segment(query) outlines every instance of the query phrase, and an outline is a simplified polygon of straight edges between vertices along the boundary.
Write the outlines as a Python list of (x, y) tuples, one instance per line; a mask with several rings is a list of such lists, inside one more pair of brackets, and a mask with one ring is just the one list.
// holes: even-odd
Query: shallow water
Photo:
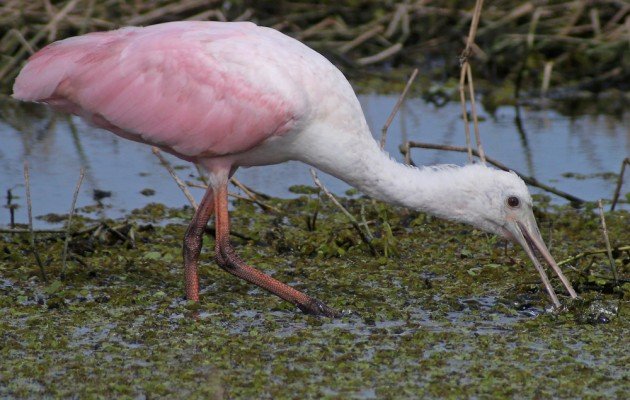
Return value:
[[(101, 215), (113, 218), (121, 217), (126, 212), (155, 201), (172, 207), (186, 204), (186, 200), (167, 173), (147, 146), (121, 139), (107, 132), (87, 126), (78, 118), (73, 117), (74, 134), (65, 116), (55, 116), (40, 106), (22, 107), (12, 100), (5, 100), (0, 123), (0, 191), (4, 195), (9, 189), (14, 197), (13, 203), (21, 206), (15, 211), (15, 222), (26, 223), (25, 193), (22, 171), (23, 160), (29, 160), (34, 215), (67, 214), (80, 168), (85, 166), (87, 174), (77, 203), (78, 207), (96, 204), (92, 194), (95, 189), (111, 192), (111, 196), (101, 200), (105, 208)], [(615, 178), (606, 178), (601, 174), (618, 173), (621, 160), (630, 154), (630, 112), (619, 115), (581, 115), (569, 117), (552, 110), (520, 109), (520, 132), (513, 107), (499, 107), (493, 116), (482, 110), (481, 114), (484, 119), (480, 124), (484, 147), (488, 155), (525, 174), (589, 201), (613, 197)], [(461, 146), (465, 144), (459, 103), (449, 103), (439, 108), (418, 98), (407, 99), (389, 130), (387, 149), (396, 159), (401, 159), (398, 148), (404, 137), (417, 141)], [(288, 189), (291, 185), (302, 184), (313, 185), (307, 165), (293, 162), (279, 165), (238, 170), (237, 178), (254, 189), (279, 197), (294, 197)], [(369, 94), (359, 96), (372, 131), (378, 136), (398, 96)], [(466, 163), (466, 154), (414, 149), (411, 154), (416, 164)], [(183, 179), (192, 180), (196, 171), (185, 162), (171, 157)], [(341, 193), (349, 187), (335, 178), (324, 176), (323, 181), (333, 192)], [(10, 222), (8, 209), (0, 209), (0, 226), (5, 226)], [(626, 174), (622, 194), (630, 191), (630, 174)], [(155, 195), (145, 196), (139, 192), (146, 188), (155, 190)], [(562, 204), (567, 200), (552, 195), (552, 201)], [(35, 227), (48, 226), (47, 222), (36, 220)], [(200, 189), (190, 189), (199, 198), (202, 194)], [(572, 172), (573, 177), (563, 175)]]
[[(181, 239), (189, 210), (170, 210), (154, 205), (127, 215), (135, 230), (135, 247), (125, 240), (85, 234), (72, 238), (66, 278), (60, 281), (62, 236), (38, 234), (39, 246), (50, 283), (41, 282), (26, 236), (0, 233), (0, 353), (3, 371), (0, 375), (0, 398), (121, 398), (386, 398), (626, 398), (630, 382), (627, 347), (630, 283), (610, 291), (592, 284), (590, 277), (610, 277), (605, 256), (582, 260), (564, 270), (583, 300), (570, 301), (556, 278), (552, 280), (568, 310), (554, 313), (536, 272), (519, 249), (506, 249), (492, 236), (458, 225), (364, 199), (340, 199), (356, 216), (363, 207), (376, 238), (383, 238), (386, 221), (395, 232), (397, 255), (373, 257), (338, 209), (325, 199), (319, 204), (316, 230), (307, 230), (305, 220), (318, 196), (313, 195), (291, 200), (270, 200), (281, 212), (268, 214), (246, 201), (235, 201), (231, 227), (251, 240), (233, 238), (238, 254), (261, 269), (347, 313), (339, 319), (318, 318), (301, 314), (295, 307), (222, 271), (213, 264), (212, 238), (206, 237), (200, 265), (200, 302), (194, 305), (182, 299)], [(549, 213), (541, 205), (541, 221), (556, 240), (552, 251), (560, 261), (599, 242), (598, 214), (564, 207)], [(630, 212), (608, 213), (609, 235), (618, 244), (625, 240)], [(615, 254), (621, 278), (628, 282), (628, 252)], [(587, 318), (592, 310), (609, 312), (609, 321)], [(382, 253), (383, 240), (374, 239), (375, 247)], [(155, 223), (163, 218), (179, 222), (171, 224)], [(78, 223), (96, 224), (78, 217)]]

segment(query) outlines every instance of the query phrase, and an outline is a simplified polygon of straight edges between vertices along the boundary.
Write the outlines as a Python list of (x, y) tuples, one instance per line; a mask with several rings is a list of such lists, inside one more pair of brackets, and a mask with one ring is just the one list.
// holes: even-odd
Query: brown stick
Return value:
[(611, 205), (610, 211), (614, 211), (616, 205), (620, 195), (620, 192), (623, 181), (626, 165), (630, 165), (630, 157), (626, 158), (622, 161), (621, 169), (617, 182)]
[(20, 31), (14, 28), (9, 31), (9, 33), (13, 34), (22, 45), (31, 55), (35, 53), (35, 51), (31, 45), (24, 37)]
[(544, 70), (543, 79), (541, 87), (541, 97), (544, 98), (546, 97), (549, 87), (551, 78), (551, 74), (553, 69), (554, 63), (553, 61), (549, 61), (545, 63)]
[(466, 106), (465, 84), (466, 74), (465, 65), (462, 65), (460, 76), (459, 88), (461, 108), (462, 108), (462, 116), (464, 123), (467, 153), (468, 157), (468, 163), (473, 163), (473, 151), (471, 143), (471, 138)]
[[(579, 253), (576, 255), (568, 258), (557, 263), (558, 267), (572, 262), (581, 258), (586, 257), (590, 255), (603, 254), (608, 252), (608, 249), (599, 249), (597, 250), (587, 251)], [(616, 250), (621, 251), (630, 251), (630, 245), (627, 246), (617, 247)]]
[(417, 68), (415, 68), (412, 73), (403, 91), (399, 97), (386, 122), (382, 129), (380, 144), (381, 149), (383, 149), (385, 145), (386, 141), (387, 132), (394, 118), (401, 106), (412, 84), (416, 78), (419, 72)]
[(473, 19), (472, 19), (468, 37), (467, 39), (466, 46), (464, 52), (468, 52), (473, 44), (476, 34), (480, 18), (482, 8), (483, 4), (483, 0), (477, 0), (475, 6), (473, 13)]
[(44, 282), (48, 281), (42, 262), (35, 244), (35, 236), (33, 228), (32, 215), (32, 206), (30, 188), (30, 178), (28, 162), (24, 160), (24, 175), (26, 190), (27, 205), (28, 221), (29, 229), (30, 237), (29, 235), (31, 250), (34, 255), (35, 259), (40, 271), (41, 277)]
[(356, 62), (359, 65), (363, 66), (379, 62), (384, 60), (394, 55), (400, 51), (403, 47), (402, 43), (397, 43), (380, 52), (371, 56), (369, 56), (357, 59)]
[[(53, 32), (60, 20), (64, 18), (77, 4), (79, 0), (69, 0), (60, 12), (55, 15), (46, 26), (35, 35), (35, 37), (28, 42), (30, 48), (34, 48), (37, 43), (48, 33)], [(0, 81), (10, 71), (12, 71), (17, 63), (21, 61), (28, 49), (27, 47), (22, 47), (15, 56), (13, 56), (0, 72)]]
[(466, 80), (468, 81), (470, 101), (471, 101), (471, 111), (475, 133), (476, 142), (480, 159), (485, 165), (486, 159), (481, 142), (478, 125), (478, 121), (474, 97), (474, 88), (472, 78), (472, 71), (468, 60), (471, 54), (480, 18), (483, 0), (477, 0), (475, 6), (470, 28), (465, 47), (460, 56), (461, 63), (460, 82), (459, 88), (460, 92), (460, 99), (462, 106), (462, 116), (465, 126), (466, 142), (468, 150), (468, 157), (469, 163), (472, 163), (472, 154), (473, 154), (470, 137), (470, 131), (466, 107), (466, 97), (465, 92)]
[(253, 202), (261, 207), (265, 210), (270, 210), (279, 213), (282, 211), (277, 208), (270, 205), (259, 199), (255, 192), (253, 191), (234, 177), (230, 178), (231, 183), (236, 186), (244, 192), (251, 200)]
[(601, 198), (598, 202), (598, 206), (600, 214), (602, 230), (606, 246), (608, 258), (613, 275), (614, 281), (617, 282), (619, 281), (618, 271), (617, 270), (612, 253), (608, 232), (605, 220), (604, 212), (602, 203)]
[(150, 11), (144, 14), (138, 15), (130, 18), (125, 21), (125, 25), (144, 25), (152, 23), (167, 15), (175, 15), (199, 7), (207, 7), (211, 5), (208, 3), (215, 3), (218, 1), (198, 0), (190, 0), (186, 2), (175, 2), (159, 8)]
[[(500, 162), (489, 157), (486, 157), (486, 161), (500, 169), (506, 171), (512, 171), (518, 175), (522, 180), (528, 184), (542, 189), (546, 191), (557, 195), (577, 204), (581, 204), (585, 202), (584, 200), (545, 184), (532, 177), (522, 174), (515, 170), (508, 167)], [(406, 144), (401, 145), (400, 148), (401, 153), (405, 154), (405, 150), (413, 147), (418, 148), (449, 151), (460, 152), (466, 152), (469, 150), (465, 147), (431, 144), (411, 141)], [(472, 151), (475, 156), (478, 156), (477, 151), (473, 149)]]
[(197, 211), (198, 205), (194, 198), (186, 186), (186, 184), (178, 177), (170, 164), (166, 158), (162, 155), (160, 151), (157, 147), (153, 146), (152, 149), (153, 154), (159, 159), (161, 163), (167, 170), (190, 203), (193, 208)]
[(70, 209), (66, 226), (66, 230), (62, 255), (62, 267), (61, 274), (62, 280), (65, 276), (65, 274), (67, 263), (67, 254), (70, 236), (70, 233), (72, 218), (74, 214), (76, 203), (78, 196), (79, 190), (85, 175), (85, 169), (81, 168), (79, 177), (74, 193), (73, 198)]
[(305, 30), (304, 30), (296, 35), (297, 39), (302, 41), (307, 38), (312, 36), (326, 28), (332, 25), (336, 25), (337, 21), (333, 18), (327, 17), (322, 20), (314, 25)]
[(381, 33), (384, 29), (383, 25), (378, 25), (374, 27), (361, 34), (354, 39), (346, 43), (339, 47), (339, 54), (343, 54), (351, 50), (355, 47), (361, 44), (377, 34)]
[[(248, 197), (242, 196), (228, 191), (228, 196), (238, 199), (250, 202), (258, 205), (262, 208), (271, 210), (278, 213), (281, 213), (281, 210), (273, 206), (267, 204), (263, 202), (256, 197)], [(186, 180), (185, 184), (189, 187), (204, 189), (208, 189), (208, 184), (201, 184), (193, 182), (187, 181)], [(255, 196), (253, 192), (249, 192), (251, 193)], [(244, 184), (243, 187), (247, 188)]]
[(471, 111), (473, 119), (473, 124), (477, 148), (481, 160), (484, 165), (486, 162), (486, 158), (481, 141), (478, 123), (478, 118), (476, 108), (474, 87), (471, 67), (470, 63), (467, 63), (466, 71), (469, 89), (469, 93), (471, 105)]

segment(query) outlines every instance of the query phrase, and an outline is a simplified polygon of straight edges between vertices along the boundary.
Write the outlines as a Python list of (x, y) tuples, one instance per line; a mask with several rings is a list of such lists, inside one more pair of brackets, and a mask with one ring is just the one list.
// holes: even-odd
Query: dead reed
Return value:
[[(368, 66), (375, 67), (407, 65), (420, 68), (423, 74), (432, 78), (452, 76), (461, 68), (456, 56), (466, 45), (466, 38), (461, 34), (471, 25), (475, 0), (464, 0), (444, 3), (427, 0), (384, 2), (374, 0), (325, 2), (285, 0), (270, 2), (206, 0), (136, 0), (132, 2), (120, 0), (44, 0), (40, 1), (4, 0), (0, 5), (0, 89), (7, 94), (20, 67), (31, 53), (56, 40), (90, 31), (107, 30), (128, 25), (146, 25), (175, 20), (210, 20), (233, 21), (248, 20), (278, 29), (305, 42), (344, 67)], [(628, 86), (630, 71), (627, 54), (630, 41), (630, 6), (626, 1), (610, 0), (597, 1), (573, 0), (550, 2), (534, 0), (525, 3), (505, 0), (488, 4), (484, 8), (471, 54), (479, 77), (497, 81), (507, 79), (515, 80), (516, 91), (546, 92), (547, 96), (557, 87), (567, 85), (581, 89), (597, 90), (603, 87)]]

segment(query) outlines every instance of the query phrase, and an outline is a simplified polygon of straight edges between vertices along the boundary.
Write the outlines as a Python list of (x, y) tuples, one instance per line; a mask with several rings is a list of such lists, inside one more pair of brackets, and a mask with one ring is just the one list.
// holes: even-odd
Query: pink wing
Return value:
[(142, 28), (127, 28), (105, 33), (94, 33), (53, 43), (32, 56), (16, 80), (14, 87), (14, 97), (24, 100), (45, 102), (58, 109), (79, 115), (95, 125), (108, 129), (124, 137), (165, 148), (184, 159), (236, 153), (250, 149), (271, 136), (286, 133), (304, 111), (305, 99), (299, 88), (299, 73), (292, 62), (283, 63), (292, 51), (286, 48), (301, 46), (298, 53), (308, 51), (306, 47), (276, 32), (247, 23), (217, 23), (177, 22)]

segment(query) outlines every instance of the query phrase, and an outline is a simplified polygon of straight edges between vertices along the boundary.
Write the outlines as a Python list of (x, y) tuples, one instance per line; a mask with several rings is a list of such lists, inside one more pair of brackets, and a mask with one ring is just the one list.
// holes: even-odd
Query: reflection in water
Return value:
[[(43, 106), (20, 104), (8, 98), (1, 98), (0, 105), (0, 191), (4, 194), (10, 189), (15, 197), (13, 202), (23, 206), (25, 202), (22, 168), (23, 160), (28, 159), (30, 164), (34, 214), (67, 213), (80, 167), (86, 168), (86, 178), (77, 203), (79, 207), (95, 204), (92, 195), (94, 190), (112, 191), (112, 197), (104, 199), (103, 215), (114, 218), (150, 202), (159, 202), (171, 206), (183, 206), (186, 200), (147, 146), (125, 140), (107, 132), (89, 127), (79, 118), (53, 114)], [(551, 110), (536, 110), (525, 108), (499, 107), (491, 117), (483, 110), (480, 125), (484, 147), (488, 155), (517, 170), (525, 171), (540, 180), (579, 197), (589, 200), (612, 197), (615, 182), (600, 177), (582, 180), (562, 176), (568, 172), (587, 176), (607, 172), (618, 172), (622, 160), (630, 154), (630, 113), (626, 112), (617, 117), (606, 115), (587, 115), (567, 117)], [(433, 143), (463, 146), (465, 142), (459, 103), (450, 103), (438, 108), (419, 99), (407, 99), (390, 127), (386, 149), (394, 157), (402, 161), (398, 148), (404, 139)], [(296, 184), (312, 185), (308, 167), (295, 161), (279, 165), (239, 170), (237, 177), (244, 183), (262, 192), (277, 196), (293, 196), (287, 188)], [(381, 129), (398, 96), (364, 95), (359, 97), (375, 136), (380, 139)], [(466, 154), (414, 149), (413, 154), (414, 161), (425, 164), (446, 163), (462, 164), (466, 162)], [(196, 170), (186, 162), (171, 158), (183, 180), (195, 180)], [(342, 193), (349, 187), (332, 177), (322, 176), (322, 180), (333, 192)], [(9, 224), (9, 210), (0, 209), (0, 227)], [(26, 207), (19, 207), (15, 214), (17, 222), (26, 222)], [(630, 191), (629, 175), (622, 188), (622, 194)], [(140, 193), (144, 189), (154, 189), (155, 195), (148, 197)], [(565, 203), (565, 199), (553, 198), (559, 203)], [(38, 227), (46, 224), (41, 221), (36, 221)], [(201, 196), (201, 192), (193, 190), (194, 195)]]
[(525, 155), (527, 167), (527, 173), (534, 178), (536, 174), (533, 162), (532, 154), (527, 137), (527, 134), (524, 128), (520, 112), (520, 106), (516, 104), (515, 109), (515, 116), (514, 120), (516, 129), (519, 135), (523, 149), (523, 154)]

